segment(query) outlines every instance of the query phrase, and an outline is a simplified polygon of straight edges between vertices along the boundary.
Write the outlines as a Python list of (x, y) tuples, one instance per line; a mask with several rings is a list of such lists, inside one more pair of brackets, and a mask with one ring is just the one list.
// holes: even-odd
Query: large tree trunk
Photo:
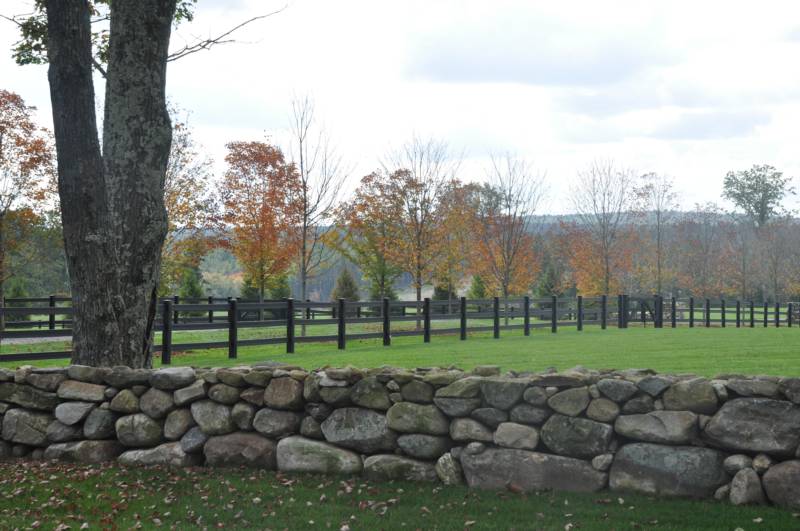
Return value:
[(47, 0), (49, 77), (58, 160), (59, 191), (73, 302), (73, 363), (97, 366), (125, 365), (146, 368), (152, 363), (150, 351), (161, 251), (168, 224), (163, 197), (165, 175), (171, 139), (171, 128), (165, 100), (166, 59), (176, 0), (147, 0), (111, 2), (110, 42), (107, 72), (102, 155), (97, 135), (90, 36), (90, 11), (86, 0)]

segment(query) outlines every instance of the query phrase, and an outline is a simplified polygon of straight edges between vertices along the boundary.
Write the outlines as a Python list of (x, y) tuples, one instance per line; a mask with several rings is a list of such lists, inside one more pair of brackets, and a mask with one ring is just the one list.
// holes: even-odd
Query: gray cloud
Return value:
[(771, 116), (767, 112), (755, 110), (747, 110), (743, 111), (705, 111), (684, 113), (680, 118), (657, 127), (649, 136), (654, 138), (672, 140), (695, 140), (724, 139), (742, 137), (750, 135), (757, 126), (764, 125), (770, 122)]
[(787, 32), (786, 36), (787, 40), (796, 42), (800, 42), (800, 26), (797, 27)]

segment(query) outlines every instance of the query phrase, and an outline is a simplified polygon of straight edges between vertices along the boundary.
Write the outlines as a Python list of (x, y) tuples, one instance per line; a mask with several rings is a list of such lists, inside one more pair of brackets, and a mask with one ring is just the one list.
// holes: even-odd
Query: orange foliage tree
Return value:
[(561, 222), (560, 246), (566, 256), (577, 292), (585, 296), (596, 296), (624, 292), (630, 290), (630, 279), (633, 273), (635, 252), (637, 248), (637, 234), (628, 227), (620, 227), (615, 237), (614, 252), (607, 254), (601, 240), (598, 240), (592, 232), (581, 224)]
[(264, 142), (234, 142), (227, 144), (228, 153), (226, 157), (228, 168), (220, 185), (220, 195), (223, 208), (223, 221), (231, 235), (226, 242), (245, 270), (246, 279), (263, 297), (267, 289), (287, 271), (299, 251), (300, 239), (297, 229), (301, 214), (298, 199), (300, 184), (294, 165), (286, 163), (284, 156), (280, 149)]
[(3, 294), (3, 285), (13, 273), (8, 269), (7, 254), (16, 247), (24, 236), (26, 228), (30, 226), (42, 208), (47, 206), (48, 197), (53, 191), (55, 176), (55, 152), (50, 132), (34, 123), (33, 116), (34, 108), (26, 105), (23, 99), (15, 93), (0, 89), (0, 298)]

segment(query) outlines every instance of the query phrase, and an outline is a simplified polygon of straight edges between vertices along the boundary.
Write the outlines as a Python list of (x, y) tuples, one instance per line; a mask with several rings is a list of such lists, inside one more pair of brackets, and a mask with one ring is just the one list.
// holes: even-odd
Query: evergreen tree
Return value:
[(343, 268), (337, 280), (332, 295), (332, 299), (335, 300), (342, 298), (348, 301), (356, 301), (360, 300), (359, 289), (354, 277), (348, 268)]
[(487, 292), (485, 284), (482, 278), (478, 275), (473, 275), (471, 285), (467, 294), (467, 299), (485, 299), (487, 296)]
[(279, 276), (269, 283), (269, 296), (274, 299), (281, 299), (290, 297), (291, 293), (289, 282), (288, 275), (284, 274)]
[(193, 299), (202, 298), (204, 295), (204, 291), (200, 274), (198, 269), (194, 268), (187, 268), (182, 275), (181, 282), (178, 293), (181, 299)]
[(392, 286), (384, 286), (382, 294), (381, 286), (379, 282), (372, 281), (370, 287), (369, 296), (370, 300), (381, 300), (384, 296), (390, 300), (397, 300), (398, 296)]

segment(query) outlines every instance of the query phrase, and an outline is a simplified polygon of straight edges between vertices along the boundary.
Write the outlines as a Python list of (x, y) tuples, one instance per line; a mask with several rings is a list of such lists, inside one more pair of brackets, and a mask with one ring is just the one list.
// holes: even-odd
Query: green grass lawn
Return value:
[(260, 470), (126, 468), (112, 465), (94, 466), (48, 463), (0, 462), (0, 527), (7, 529), (71, 529), (128, 528), (327, 529), (340, 530), (409, 529), (648, 529), (671, 530), (704, 529), (739, 529), (780, 530), (800, 528), (798, 514), (769, 507), (734, 507), (723, 503), (680, 500), (656, 500), (646, 496), (604, 492), (596, 494), (539, 493), (525, 495), (502, 491), (481, 491), (423, 483), (372, 483), (359, 478), (286, 475)]
[[(800, 376), (800, 328), (694, 328), (660, 329), (633, 327), (622, 330), (611, 328), (604, 331), (595, 326), (589, 326), (581, 333), (572, 328), (564, 328), (554, 335), (549, 330), (535, 329), (530, 337), (524, 337), (520, 330), (504, 331), (500, 339), (493, 339), (487, 334), (472, 334), (466, 342), (451, 335), (433, 336), (430, 344), (424, 344), (421, 337), (401, 337), (393, 339), (392, 347), (383, 347), (380, 340), (349, 341), (345, 351), (337, 350), (335, 343), (297, 343), (295, 354), (286, 354), (284, 345), (275, 345), (239, 348), (239, 359), (229, 360), (225, 348), (173, 354), (173, 365), (218, 366), (254, 363), (269, 360), (282, 361), (310, 368), (328, 365), (341, 366), (349, 364), (363, 367), (389, 365), (405, 367), (454, 365), (468, 369), (480, 364), (498, 364), (504, 369), (523, 370), (541, 370), (551, 366), (564, 369), (579, 365), (594, 368), (651, 368), (661, 372), (684, 373), (689, 372), (710, 376), (721, 373), (761, 374)], [(56, 350), (66, 348), (63, 343), (28, 345), (3, 345), (0, 354), (24, 348), (34, 350)], [(175, 334), (174, 342), (204, 341), (221, 332), (183, 332)], [(33, 363), (42, 367), (63, 364), (63, 360)], [(22, 364), (6, 362), (3, 366), (12, 367)], [(255, 334), (259, 330), (246, 329)]]

